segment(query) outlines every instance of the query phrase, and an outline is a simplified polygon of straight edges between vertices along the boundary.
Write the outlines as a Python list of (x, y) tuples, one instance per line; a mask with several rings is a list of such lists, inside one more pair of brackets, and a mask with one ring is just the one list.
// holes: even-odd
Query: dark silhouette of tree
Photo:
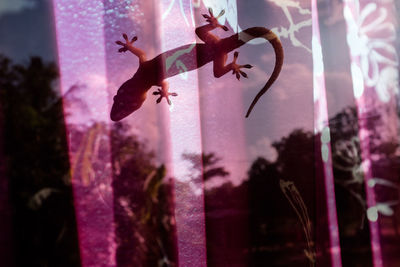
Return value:
[(112, 152), (114, 175), (113, 183), (114, 201), (114, 220), (116, 224), (116, 234), (117, 252), (116, 257), (118, 266), (173, 266), (177, 265), (176, 234), (174, 215), (174, 185), (172, 179), (167, 179), (164, 165), (156, 166), (153, 153), (148, 150), (145, 145), (134, 136), (127, 133), (127, 126), (116, 122), (112, 131)]
[(303, 227), (295, 210), (286, 197), (280, 185), (281, 181), (293, 181), (305, 203), (310, 217), (305, 220), (314, 225), (314, 207), (315, 203), (314, 180), (314, 134), (300, 130), (295, 130), (287, 136), (283, 138), (279, 141), (273, 143), (273, 147), (277, 150), (278, 156), (275, 162), (271, 162), (263, 158), (257, 158), (252, 164), (248, 173), (249, 207), (249, 256), (250, 266), (308, 266), (310, 262), (305, 252), (308, 248)]
[[(69, 166), (69, 160), (61, 97), (54, 88), (58, 75), (55, 65), (45, 63), (39, 58), (32, 58), (27, 66), (13, 64), (6, 58), (0, 57), (0, 91), (3, 120), (4, 154), (7, 160), (6, 168), (8, 177), (10, 193), (10, 204), (13, 208), (12, 220), (15, 260), (16, 266), (80, 266), (80, 261), (74, 207), (69, 172), (78, 172), (83, 183), (87, 182), (88, 167), (95, 171), (98, 179), (101, 171), (106, 172), (106, 166), (99, 166), (97, 158), (102, 162), (103, 134), (108, 135), (107, 127), (97, 122), (90, 126), (80, 125), (70, 125), (69, 132), (73, 148), (84, 144), (87, 138), (101, 138), (98, 154), (91, 156), (90, 162), (86, 162), (87, 155), (76, 155), (79, 161), (76, 166)], [(111, 133), (111, 141), (114, 175), (113, 187), (114, 191), (114, 210), (116, 224), (117, 262), (119, 266), (157, 266), (160, 262), (165, 266), (173, 266), (176, 260), (173, 195), (173, 184), (171, 179), (165, 179), (165, 166), (155, 166), (154, 155), (133, 135), (127, 134), (127, 128), (120, 124), (116, 124)], [(84, 104), (73, 98), (85, 86), (75, 86), (63, 96), (71, 102), (80, 104), (79, 108), (85, 108)], [(88, 208), (96, 206), (94, 202), (102, 199), (84, 198), (82, 202), (89, 201)], [(78, 183), (75, 187), (85, 186)], [(76, 143), (79, 139), (83, 144)], [(92, 153), (90, 146), (88, 153)]]
[[(398, 224), (400, 214), (398, 205), (394, 205), (399, 199), (400, 182), (398, 178), (400, 171), (399, 167), (400, 159), (396, 152), (399, 147), (398, 140), (388, 138), (385, 121), (392, 123), (393, 118), (388, 118), (390, 111), (384, 106), (377, 106), (365, 112), (360, 119), (355, 107), (347, 107), (329, 120), (331, 139), (337, 211), (342, 253), (342, 260), (344, 265), (352, 266), (359, 264), (366, 266), (372, 266), (372, 254), (370, 244), (370, 233), (368, 221), (366, 217), (367, 211), (364, 174), (366, 159), (362, 153), (362, 149), (368, 151), (369, 157), (369, 166), (374, 181), (381, 184), (374, 187), (376, 202), (385, 209), (383, 213), (378, 212), (382, 228), (395, 235), (385, 235), (381, 237), (381, 247), (383, 254), (388, 253), (385, 257), (395, 259), (390, 253), (400, 240)], [(360, 124), (363, 129), (363, 139), (360, 143)], [(400, 259), (396, 259), (397, 264)]]
[(369, 235), (369, 227), (368, 222), (365, 218), (366, 206), (364, 184), (364, 177), (361, 169), (357, 171), (362, 162), (360, 145), (358, 135), (359, 130), (357, 112), (356, 108), (352, 107), (348, 107), (334, 116), (329, 121), (331, 137), (333, 169), (335, 184), (336, 203), (341, 244), (344, 256), (343, 260), (345, 264), (350, 264), (360, 257), (356, 251), (362, 249), (368, 253), (366, 258), (372, 259), (372, 255), (368, 245)]
[(222, 167), (218, 167), (216, 166), (220, 159), (216, 157), (214, 153), (202, 153), (201, 155), (193, 153), (183, 153), (182, 158), (190, 162), (195, 173), (194, 175), (198, 175), (202, 176), (202, 177), (205, 182), (210, 180), (211, 178), (218, 177), (225, 177), (230, 174)]
[[(0, 55), (0, 90), (2, 162), (0, 166), (0, 174), (6, 174), (7, 183), (1, 180), (0, 189), (8, 191), (11, 224), (2, 222), (2, 226), (12, 226), (10, 234), (14, 266), (80, 266), (76, 224), (69, 171), (76, 168), (69, 165), (69, 161), (61, 97), (54, 88), (58, 75), (54, 64), (45, 63), (39, 58), (33, 58), (25, 65), (16, 65), (6, 58)], [(206, 187), (204, 193), (206, 223), (207, 261), (209, 266), (234, 266), (239, 263), (247, 263), (251, 266), (306, 266), (310, 264), (310, 249), (314, 246), (306, 243), (304, 222), (310, 224), (312, 229), (316, 229), (316, 218), (327, 214), (317, 214), (316, 204), (323, 193), (317, 191), (315, 180), (321, 178), (315, 172), (316, 156), (319, 152), (321, 134), (315, 134), (297, 129), (273, 144), (278, 154), (277, 160), (273, 162), (258, 157), (252, 164), (248, 172), (248, 179), (236, 187), (227, 179), (230, 173), (220, 164), (220, 159), (213, 153), (199, 155), (187, 153), (181, 156), (192, 166), (191, 177), (193, 181), (209, 183), (218, 178), (227, 181), (218, 187)], [(186, 194), (194, 193), (188, 185), (166, 176), (165, 166), (155, 164), (154, 154), (135, 136), (129, 133), (127, 125), (115, 123), (111, 131), (111, 142), (113, 181), (113, 205), (117, 247), (116, 258), (118, 266), (178, 266), (176, 243), (174, 191), (177, 187), (186, 190)], [(355, 108), (346, 108), (329, 120), (337, 211), (343, 264), (347, 266), (361, 265), (370, 267), (372, 260), (368, 223), (365, 217), (366, 211), (364, 183), (361, 166), (363, 162), (359, 137), (359, 125), (366, 126), (372, 160), (373, 176), (379, 184), (375, 189), (377, 200), (385, 209), (386, 214), (379, 213), (382, 226), (389, 234), (382, 237), (382, 252), (395, 250), (399, 241), (398, 223), (399, 218), (398, 205), (389, 204), (399, 200), (399, 183), (398, 176), (400, 163), (398, 141), (382, 138), (381, 110), (372, 111), (359, 121)], [(85, 127), (71, 127), (72, 140), (84, 140), (87, 133), (108, 134), (108, 128), (100, 123)], [(304, 201), (308, 218), (301, 217), (292, 201)], [(282, 181), (295, 186), (295, 191), (283, 190)], [(71, 88), (69, 97), (73, 97), (79, 86)], [(315, 233), (310, 232), (311, 239), (315, 239)], [(84, 164), (78, 165), (77, 169), (85, 168)], [(177, 212), (187, 212), (184, 207)], [(0, 200), (7, 201), (4, 194)], [(97, 154), (102, 156), (102, 147)], [(9, 260), (2, 263), (9, 265)]]
[(51, 63), (44, 63), (39, 57), (32, 57), (26, 65), (15, 65), (7, 58), (0, 56), (0, 98), (3, 115), (3, 123), (4, 152), (6, 159), (6, 171), (9, 183), (10, 202), (13, 208), (12, 221), (15, 265), (20, 266), (79, 266), (80, 262), (71, 186), (69, 178), (69, 160), (62, 106), (60, 99), (54, 88), (54, 84), (58, 76), (56, 66)]
[[(228, 178), (229, 173), (224, 166), (220, 166), (220, 160), (214, 153), (198, 154), (193, 154), (184, 154), (183, 158), (187, 160), (191, 163), (193, 171), (193, 176), (192, 180), (198, 181), (202, 181), (206, 184), (204, 192), (205, 217), (206, 231), (207, 266), (241, 266), (247, 263), (248, 236), (247, 232), (248, 226), (247, 185), (245, 182), (239, 186), (234, 186)], [(221, 186), (207, 186), (208, 183), (217, 178), (226, 180)]]
[[(3, 230), (0, 236), (0, 256), (3, 260), (3, 264), (7, 266), (14, 266), (12, 251), (13, 252), (11, 244), (13, 239), (11, 231), (12, 227), (11, 216), (12, 218), (12, 208), (10, 203), (9, 190), (9, 182), (7, 178), (6, 169), (7, 165), (6, 160), (4, 153), (4, 144), (6, 141), (4, 138), (4, 114), (2, 105), (4, 101), (0, 101), (0, 193), (0, 215), (2, 219), (0, 222), (0, 226)], [(8, 59), (1, 57), (0, 62), (0, 87), (4, 88), (2, 91), (0, 88), (0, 99), (4, 99), (4, 89), (12, 86), (12, 80), (10, 69), (10, 62)]]
[(297, 129), (290, 133), (288, 137), (284, 137), (279, 141), (273, 143), (273, 147), (277, 150), (278, 154), (276, 162), (277, 168), (280, 173), (280, 179), (295, 181), (300, 191), (304, 194), (306, 205), (311, 209), (309, 213), (313, 214), (313, 206), (314, 200), (313, 196), (314, 188), (314, 166), (315, 162), (314, 155), (314, 137), (311, 132), (307, 132)]
[[(377, 202), (382, 206), (382, 211), (379, 215), (384, 228), (394, 234), (382, 236), (385, 241), (381, 245), (382, 251), (397, 263), (397, 260), (390, 251), (394, 251), (399, 241), (398, 228), (398, 214), (399, 185), (398, 176), (399, 170), (398, 141), (385, 138), (382, 116), (386, 116), (385, 110), (376, 108), (364, 115), (360, 123), (355, 107), (349, 107), (340, 112), (329, 120), (330, 132), (330, 139), (335, 187), (336, 201), (342, 260), (345, 266), (372, 266), (372, 259), (369, 226), (366, 217), (365, 187), (362, 164), (361, 145), (359, 139), (359, 125), (363, 125), (370, 155), (373, 179), (378, 185), (374, 187)], [(295, 130), (274, 144), (279, 156), (274, 163), (259, 157), (250, 167), (248, 185), (244, 182), (240, 187), (248, 186), (249, 194), (249, 212), (250, 266), (285, 265), (285, 266), (306, 265), (308, 256), (301, 251), (306, 248), (304, 235), (299, 218), (294, 212), (294, 207), (284, 196), (278, 180), (289, 181), (295, 185), (306, 206), (314, 232), (325, 227), (321, 222), (329, 223), (326, 219), (326, 208), (315, 209), (317, 201), (324, 202), (318, 206), (326, 205), (325, 192), (316, 192), (325, 188), (316, 187), (315, 179), (323, 179), (323, 173), (315, 172), (316, 164), (323, 164), (322, 159), (317, 159), (321, 154), (321, 148), (313, 145), (321, 146), (321, 133), (315, 134), (301, 130)], [(332, 249), (323, 245), (319, 249)], [(327, 252), (319, 251), (320, 255)]]

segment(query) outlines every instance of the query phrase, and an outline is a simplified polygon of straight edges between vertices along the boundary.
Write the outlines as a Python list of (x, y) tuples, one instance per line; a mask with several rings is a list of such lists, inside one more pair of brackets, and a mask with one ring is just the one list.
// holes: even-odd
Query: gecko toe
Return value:
[(225, 14), (225, 10), (223, 9), (222, 9), (217, 17), (218, 18), (224, 15)]
[(171, 93), (167, 91), (168, 85), (164, 85), (164, 87), (162, 88), (158, 88), (157, 91), (155, 91), (151, 94), (155, 95), (159, 95), (158, 99), (156, 101), (157, 104), (161, 102), (164, 97), (170, 106), (172, 103), (170, 99), (169, 100), (169, 96), (178, 96), (178, 94), (174, 92)]
[(162, 92), (160, 88), (158, 88), (156, 92), (155, 90), (153, 93), (153, 95), (162, 95)]

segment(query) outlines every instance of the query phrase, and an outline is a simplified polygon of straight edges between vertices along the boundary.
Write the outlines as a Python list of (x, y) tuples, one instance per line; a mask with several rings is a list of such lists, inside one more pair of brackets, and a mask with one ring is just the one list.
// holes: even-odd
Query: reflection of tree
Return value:
[[(191, 163), (193, 169), (197, 175), (202, 175), (203, 180), (206, 182), (210, 180), (215, 177), (225, 177), (230, 174), (222, 167), (218, 167), (214, 166), (221, 160), (216, 157), (214, 153), (209, 153), (200, 155), (192, 153), (184, 153), (182, 156), (183, 158)], [(202, 179), (194, 178), (194, 180), (200, 180)]]
[[(126, 125), (116, 123), (109, 138), (107, 127), (102, 124), (93, 124), (89, 127), (70, 127), (72, 147), (79, 148), (71, 151), (77, 161), (69, 165), (61, 100), (53, 88), (57, 73), (53, 65), (44, 63), (38, 58), (32, 58), (27, 66), (15, 65), (4, 57), (0, 57), (0, 97), (2, 112), (2, 131), (11, 202), (15, 260), (17, 266), (80, 266), (79, 254), (69, 173), (70, 169), (81, 178), (76, 186), (83, 187), (101, 182), (101, 172), (108, 172), (111, 166), (100, 166), (97, 157), (106, 157), (103, 148), (111, 142), (113, 166), (113, 204), (117, 250), (116, 258), (119, 266), (175, 266), (177, 259), (174, 208), (174, 189), (182, 190), (183, 194), (193, 194), (193, 202), (203, 200), (194, 195), (193, 189), (188, 183), (167, 179), (164, 166), (155, 164), (153, 155), (136, 136), (129, 134)], [(209, 266), (233, 266), (237, 263), (249, 261), (251, 266), (306, 266), (311, 262), (316, 218), (315, 209), (316, 198), (314, 144), (321, 136), (300, 130), (295, 130), (272, 145), (279, 155), (274, 163), (260, 157), (253, 162), (248, 173), (249, 179), (237, 187), (228, 182), (229, 172), (223, 167), (215, 154), (184, 154), (183, 158), (192, 164), (190, 181), (211, 182), (218, 177), (227, 180), (221, 187), (206, 187), (204, 192), (206, 222), (207, 258)], [(385, 246), (398, 243), (399, 159), (397, 141), (383, 138), (378, 112), (371, 113), (359, 123), (356, 108), (346, 108), (329, 120), (332, 151), (332, 158), (343, 265), (354, 266), (357, 262), (369, 267), (371, 257), (368, 223), (363, 219), (367, 211), (364, 192), (363, 161), (361, 155), (358, 124), (363, 123), (368, 130), (365, 134), (370, 141), (371, 161), (374, 171), (370, 186), (374, 188), (379, 206), (375, 209), (387, 234)], [(105, 189), (103, 198), (82, 198), (94, 207), (93, 203), (112, 202)], [(65, 96), (73, 103), (79, 103), (78, 85)], [(195, 217), (190, 208), (192, 203), (183, 203), (177, 211)], [(190, 225), (183, 226), (190, 232)], [(77, 139), (83, 143), (74, 144)]]
[[(273, 144), (278, 153), (277, 159), (274, 163), (260, 157), (254, 161), (249, 171), (249, 179), (237, 187), (228, 182), (218, 187), (205, 188), (206, 231), (207, 239), (207, 262), (209, 266), (231, 265), (249, 260), (251, 266), (271, 266), (278, 265), (293, 266), (304, 265), (315, 266), (315, 238), (316, 216), (328, 216), (324, 214), (315, 214), (316, 201), (326, 201), (318, 198), (325, 194), (316, 192), (315, 178), (322, 178), (315, 176), (315, 141), (322, 137), (299, 129), (294, 131)], [(361, 261), (366, 267), (371, 261), (368, 223), (363, 222), (364, 228), (359, 228), (366, 211), (362, 163), (358, 132), (357, 114), (354, 108), (346, 108), (330, 120), (333, 170), (335, 181), (336, 201), (343, 262), (352, 265)], [(376, 171), (373, 181), (378, 197), (377, 211), (396, 220), (396, 214), (398, 194), (398, 181), (389, 176), (398, 169), (397, 143), (383, 139), (379, 127), (379, 117), (374, 113), (365, 121), (373, 162)], [(202, 180), (198, 177), (203, 172), (205, 183), (215, 176), (224, 176), (228, 174), (223, 167), (216, 167), (218, 162), (214, 154), (202, 155), (187, 154), (183, 157), (192, 163), (193, 175), (192, 180)], [(381, 166), (389, 167), (390, 171), (384, 170)], [(396, 231), (398, 225), (394, 225)]]
[[(207, 249), (207, 266), (231, 266), (250, 263), (250, 266), (301, 265), (314, 265), (314, 236), (312, 232), (312, 224), (315, 200), (314, 195), (314, 136), (310, 133), (295, 129), (290, 135), (273, 144), (279, 154), (276, 162), (270, 162), (262, 157), (254, 161), (249, 171), (249, 179), (238, 186), (234, 186), (229, 180), (220, 186), (216, 187), (206, 187), (204, 192), (205, 202)], [(229, 175), (223, 166), (218, 166), (218, 159), (214, 153), (201, 155), (191, 154), (183, 155), (192, 165), (195, 180), (199, 180), (197, 176), (203, 172), (205, 182), (211, 181), (212, 177)], [(293, 182), (283, 182), (291, 186), (281, 188), (282, 180), (296, 182), (296, 188)]]
[[(369, 242), (369, 225), (366, 217), (373, 220), (379, 216), (382, 229), (393, 234), (386, 235), (384, 243), (388, 246), (399, 242), (398, 219), (399, 185), (398, 177), (399, 171), (399, 158), (397, 154), (398, 144), (397, 140), (392, 140), (385, 130), (383, 119), (386, 115), (386, 111), (379, 107), (364, 113), (364, 117), (358, 120), (355, 107), (345, 109), (330, 119), (333, 166), (336, 188), (336, 200), (340, 238), (343, 255), (342, 262), (348, 266), (362, 263), (369, 267), (372, 257)], [(364, 171), (368, 168), (372, 169), (372, 176), (367, 185), (374, 188), (377, 206), (367, 208), (365, 192)], [(362, 157), (361, 147), (368, 150), (370, 155), (368, 159)], [(360, 132), (359, 125), (363, 125), (362, 136), (366, 139), (361, 142), (359, 138)]]
[[(311, 133), (300, 130), (294, 130), (290, 135), (273, 144), (278, 153), (277, 159), (274, 163), (260, 157), (254, 161), (249, 171), (249, 204), (250, 220), (249, 224), (250, 234), (250, 259), (253, 266), (269, 266), (282, 265), (289, 266), (313, 264), (313, 242), (314, 236), (311, 230), (314, 219), (314, 205), (315, 201), (314, 194), (314, 138)], [(291, 186), (282, 186), (287, 184)]]
[(11, 61), (0, 55), (0, 99), (3, 111), (4, 150), (7, 162), (6, 168), (9, 182), (10, 200), (13, 210), (12, 218), (15, 261), (17, 266), (79, 266), (80, 264), (71, 186), (69, 176), (69, 163), (61, 101), (53, 87), (55, 81), (57, 77), (57, 70), (54, 64), (46, 64), (39, 58), (31, 58), (27, 65), (13, 65)]
[(173, 183), (171, 179), (165, 179), (165, 166), (157, 167), (154, 162), (154, 155), (146, 149), (145, 145), (134, 136), (127, 133), (127, 127), (117, 122), (112, 132), (112, 153), (114, 173), (113, 189), (114, 193), (114, 216), (116, 225), (117, 259), (118, 266), (173, 266), (177, 258), (175, 247), (175, 228), (173, 198)]
[(286, 137), (283, 137), (280, 141), (273, 143), (273, 147), (277, 150), (278, 154), (276, 162), (277, 168), (281, 174), (280, 179), (295, 181), (298, 188), (304, 194), (305, 202), (311, 214), (314, 212), (312, 207), (313, 207), (314, 200), (312, 193), (314, 190), (314, 181), (312, 177), (314, 176), (314, 138), (312, 133), (301, 130), (295, 130)]
[(194, 171), (194, 176), (192, 180), (203, 181), (207, 184), (218, 178), (226, 179), (225, 183), (218, 187), (212, 186), (206, 186), (204, 191), (205, 217), (206, 228), (207, 262), (207, 266), (239, 266), (246, 263), (247, 235), (247, 219), (248, 215), (247, 208), (247, 188), (245, 185), (239, 186), (234, 186), (226, 177), (230, 174), (224, 167), (220, 165), (220, 159), (213, 153), (206, 153), (201, 155), (197, 154), (184, 154), (182, 157), (190, 162)]
[[(345, 265), (353, 266), (360, 263), (368, 267), (372, 261), (371, 256), (368, 223), (364, 219), (367, 213), (374, 216), (379, 216), (385, 230), (393, 234), (385, 236), (387, 246), (392, 246), (399, 241), (398, 227), (399, 185), (398, 176), (399, 168), (398, 145), (396, 141), (389, 138), (385, 134), (381, 118), (385, 114), (383, 110), (374, 110), (359, 122), (355, 108), (346, 108), (329, 120), (331, 138), (333, 171), (335, 181), (336, 203), (343, 261)], [(278, 153), (278, 158), (274, 163), (261, 158), (254, 162), (249, 172), (250, 237), (251, 251), (250, 257), (253, 263), (266, 265), (283, 264), (291, 265), (296, 263), (296, 256), (287, 257), (283, 255), (302, 255), (301, 250), (307, 248), (304, 238), (300, 233), (302, 224), (308, 240), (314, 239), (314, 234), (309, 231), (315, 228), (314, 202), (323, 200), (315, 197), (324, 195), (315, 193), (314, 178), (320, 178), (314, 174), (315, 167), (314, 152), (314, 140), (321, 140), (321, 134), (316, 135), (295, 129), (292, 133), (273, 144)], [(370, 162), (373, 171), (372, 177), (368, 185), (374, 188), (376, 196), (377, 207), (367, 207), (365, 197), (364, 173), (366, 161), (362, 159), (359, 138), (359, 124), (366, 126), (363, 134), (369, 142)], [(279, 179), (291, 187), (295, 185), (298, 190), (293, 190), (292, 196), (288, 190), (283, 191), (287, 199), (283, 198), (282, 193), (279, 189)], [(288, 207), (288, 200), (296, 212), (299, 220)], [(308, 212), (310, 221), (314, 226), (309, 228), (306, 218)], [(326, 216), (326, 214), (317, 214), (317, 216)], [(298, 246), (290, 246), (294, 242)], [(306, 253), (309, 258), (312, 254)], [(301, 204), (303, 198), (305, 205)]]
[[(367, 168), (366, 164), (372, 165), (375, 173), (370, 181), (370, 186), (374, 187), (376, 185), (384, 186), (388, 189), (392, 188), (395, 192), (399, 190), (394, 177), (396, 172), (382, 170), (383, 165), (389, 166), (395, 164), (398, 160), (396, 153), (399, 144), (394, 140), (388, 139), (385, 134), (381, 129), (382, 123), (380, 119), (384, 112), (375, 110), (363, 118), (361, 123), (366, 126), (363, 134), (368, 141), (368, 147), (370, 155), (370, 161), (368, 164), (366, 159), (362, 159), (359, 139), (358, 134), (358, 127), (357, 116), (355, 108), (347, 108), (330, 120), (333, 146), (332, 147), (334, 169), (336, 172), (336, 183), (350, 192), (358, 201), (361, 206), (366, 210), (366, 204), (364, 190), (364, 182), (363, 171)], [(389, 204), (391, 203), (390, 199), (377, 199), (378, 204), (383, 214), (392, 209)], [(391, 196), (394, 200), (398, 201), (397, 193)]]
[[(87, 193), (81, 195), (80, 204), (86, 214), (97, 214), (94, 209), (110, 202), (109, 188), (105, 188), (104, 179), (109, 173), (109, 166), (99, 163), (108, 161), (106, 148), (109, 141), (107, 126), (102, 123), (94, 123), (90, 125), (69, 125), (72, 153), (74, 160), (70, 169), (65, 133), (64, 117), (61, 98), (54, 88), (54, 82), (57, 77), (57, 71), (54, 65), (43, 63), (40, 58), (32, 58), (27, 66), (14, 65), (7, 59), (0, 56), (0, 91), (3, 120), (2, 129), (5, 140), (5, 152), (10, 189), (11, 204), (14, 210), (12, 221), (14, 231), (12, 237), (15, 244), (16, 264), (20, 266), (79, 266), (80, 263), (71, 185), (69, 171), (76, 177), (75, 189)], [(172, 266), (176, 259), (174, 241), (174, 230), (172, 182), (165, 180), (165, 170), (163, 166), (156, 167), (153, 161), (153, 156), (135, 136), (129, 135), (121, 124), (116, 124), (111, 136), (113, 153), (115, 217), (116, 221), (117, 259), (120, 266), (162, 266)], [(75, 111), (85, 113), (85, 107), (78, 97), (85, 91), (85, 86), (74, 86), (63, 96)], [(96, 257), (108, 258), (108, 256), (97, 253)]]

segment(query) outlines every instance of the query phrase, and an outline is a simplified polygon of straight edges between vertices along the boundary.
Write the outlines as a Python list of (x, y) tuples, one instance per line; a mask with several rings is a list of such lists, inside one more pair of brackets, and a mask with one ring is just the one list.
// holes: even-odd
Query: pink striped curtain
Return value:
[[(379, 1), (357, 0), (266, 0), (262, 1), (210, 0), (164, 0), (160, 1), (118, 0), (90, 1), (61, 0), (53, 1), (59, 63), (80, 249), (82, 266), (378, 266), (396, 266), (400, 264), (399, 153), (398, 141), (399, 45), (397, 17), (398, 3), (392, 0)], [(139, 66), (139, 60), (132, 53), (118, 53), (117, 40), (123, 40), (122, 33), (139, 38), (134, 45), (143, 50), (149, 60), (168, 50), (202, 41), (196, 36), (195, 29), (207, 23), (201, 14), (209, 14), (210, 7), (216, 15), (225, 10), (218, 23), (228, 26), (228, 31), (219, 28), (212, 32), (223, 39), (251, 27), (267, 27), (279, 37), (284, 51), (284, 63), (278, 79), (258, 101), (249, 117), (244, 118), (250, 103), (272, 74), (276, 56), (269, 43), (259, 37), (239, 48), (238, 64), (251, 64), (254, 68), (244, 69), (249, 78), (228, 75), (213, 77), (213, 62), (192, 71), (183, 58), (190, 50), (179, 50), (168, 58), (166, 64), (178, 69), (180, 73), (168, 79), (170, 91), (178, 94), (169, 106), (164, 99), (157, 105), (151, 89), (142, 107), (119, 122), (112, 122), (109, 115), (117, 89), (134, 75)], [(233, 60), (233, 51), (228, 55), (227, 64)]]

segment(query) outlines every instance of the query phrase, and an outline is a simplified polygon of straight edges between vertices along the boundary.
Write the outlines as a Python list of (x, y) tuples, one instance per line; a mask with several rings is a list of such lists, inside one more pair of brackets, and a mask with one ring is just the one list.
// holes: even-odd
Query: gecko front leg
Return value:
[(142, 63), (146, 61), (146, 55), (144, 51), (134, 46), (132, 44), (138, 40), (137, 36), (133, 37), (130, 42), (127, 35), (127, 34), (124, 33), (123, 36), (125, 43), (124, 43), (120, 41), (116, 41), (116, 44), (120, 45), (123, 47), (119, 48), (118, 52), (125, 52), (129, 50), (131, 52), (139, 58), (139, 63)]
[(174, 92), (172, 93), (171, 93), (168, 91), (169, 87), (169, 85), (167, 81), (165, 79), (161, 84), (161, 88), (158, 88), (156, 92), (155, 90), (153, 93), (153, 95), (159, 95), (158, 99), (156, 101), (157, 104), (161, 102), (162, 98), (166, 98), (168, 104), (171, 105), (171, 101), (169, 98), (169, 96), (177, 96), (178, 94)]

